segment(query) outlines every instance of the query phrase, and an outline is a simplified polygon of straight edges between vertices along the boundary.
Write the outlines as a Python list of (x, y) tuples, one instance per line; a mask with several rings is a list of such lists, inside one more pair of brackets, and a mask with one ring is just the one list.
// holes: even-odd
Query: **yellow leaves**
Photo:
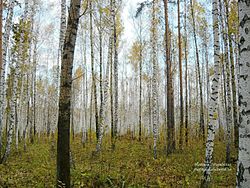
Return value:
[(143, 49), (141, 49), (142, 47), (139, 41), (135, 41), (132, 46), (130, 50), (130, 53), (128, 57), (135, 71), (137, 72), (138, 68), (138, 65), (140, 61), (140, 51)]
[(218, 113), (216, 111), (213, 115), (213, 119), (216, 119), (214, 120), (218, 119)]
[(84, 73), (83, 72), (82, 67), (79, 66), (76, 70), (74, 74), (74, 78), (73, 76), (74, 82), (74, 88), (75, 86), (78, 90), (80, 87), (81, 81), (83, 77)]
[(238, 8), (237, 3), (236, 1), (232, 1), (229, 6), (229, 16), (228, 20), (229, 28), (229, 35), (234, 34), (235, 36), (238, 32)]

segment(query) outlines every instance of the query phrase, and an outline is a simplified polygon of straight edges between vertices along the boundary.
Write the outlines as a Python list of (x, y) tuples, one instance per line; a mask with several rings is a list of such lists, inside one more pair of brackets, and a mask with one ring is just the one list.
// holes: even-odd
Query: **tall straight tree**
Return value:
[(13, 15), (13, 11), (15, 4), (15, 0), (10, 0), (9, 3), (7, 16), (4, 28), (3, 41), (2, 40), (3, 45), (2, 68), (0, 78), (0, 152), (2, 148), (2, 135), (3, 121), (3, 117), (5, 109), (5, 91), (6, 87), (5, 78), (5, 72), (7, 60), (7, 50), (9, 45), (10, 33), (12, 25)]
[(168, 0), (164, 0), (164, 4), (165, 22), (165, 49), (166, 55), (165, 53), (166, 59), (166, 63), (167, 75), (167, 131), (167, 154), (172, 154), (175, 149), (175, 142), (174, 133), (175, 131), (174, 126), (175, 128), (174, 122), (174, 118), (173, 113), (174, 115), (173, 102), (174, 102), (173, 99), (172, 76), (170, 56), (170, 37), (169, 33), (168, 14)]
[(235, 148), (238, 148), (238, 141), (239, 137), (238, 136), (239, 132), (238, 123), (238, 113), (236, 95), (236, 90), (235, 73), (234, 56), (233, 52), (233, 48), (231, 35), (232, 33), (231, 24), (229, 24), (229, 2), (227, 1), (225, 1), (226, 5), (226, 15), (227, 19), (228, 35), (231, 37), (228, 37), (229, 41), (229, 53), (230, 57), (231, 71), (231, 79), (232, 91), (232, 95), (233, 113), (233, 121), (234, 133), (234, 137), (235, 141), (234, 142)]
[(93, 8), (92, 1), (90, 0), (89, 3), (90, 12), (89, 10), (90, 22), (90, 41), (91, 59), (91, 68), (92, 80), (92, 84), (94, 99), (95, 116), (96, 132), (96, 138), (98, 141), (99, 133), (99, 128), (98, 124), (99, 124), (98, 118), (98, 114), (97, 97), (96, 80), (96, 76), (94, 68), (94, 46), (93, 29)]
[(113, 33), (114, 57), (113, 65), (114, 81), (114, 123), (113, 121), (114, 130), (113, 128), (114, 141), (112, 144), (114, 150), (116, 138), (117, 137), (118, 121), (118, 51), (117, 49), (118, 45), (117, 41), (117, 37), (116, 12), (116, 0), (111, 0), (112, 6), (111, 4), (111, 9), (113, 29)]
[[(57, 66), (57, 80), (56, 78), (58, 91), (59, 93), (60, 75), (60, 60), (62, 60), (63, 43), (64, 43), (66, 27), (66, 0), (61, 0), (61, 11), (60, 26), (59, 43), (58, 55)], [(57, 103), (59, 100), (59, 96), (57, 99)]]
[(60, 89), (59, 106), (58, 127), (57, 150), (57, 187), (61, 187), (64, 186), (68, 188), (70, 187), (70, 117), (71, 95), (72, 77), (72, 73), (74, 54), (78, 25), (80, 14), (81, 0), (71, 0), (66, 31), (65, 36), (64, 45), (62, 53), (61, 75), (60, 82)]
[(142, 133), (142, 66), (143, 56), (142, 58), (143, 52), (142, 35), (142, 28), (141, 24), (142, 20), (141, 21), (141, 16), (140, 14), (139, 20), (140, 24), (139, 22), (139, 39), (140, 43), (139, 56), (139, 80), (140, 78), (139, 85), (139, 141), (141, 141)]
[(249, 161), (250, 155), (250, 122), (249, 124), (250, 118), (250, 76), (249, 78), (250, 72), (250, 66), (249, 62), (250, 52), (250, 32), (249, 34), (250, 26), (250, 1), (243, 0), (239, 0), (239, 19), (240, 23), (239, 27), (240, 41), (240, 60), (239, 64), (240, 68), (239, 91), (240, 118), (239, 123), (239, 152), (237, 168), (237, 187), (245, 188), (249, 187), (250, 183), (250, 175), (249, 171), (250, 167), (250, 159)]
[(200, 134), (202, 137), (204, 141), (205, 139), (205, 133), (204, 120), (203, 97), (202, 84), (202, 80), (200, 70), (200, 63), (199, 54), (198, 45), (196, 29), (196, 24), (195, 20), (194, 9), (193, 0), (190, 0), (191, 12), (192, 21), (193, 31), (193, 35), (195, 44), (195, 48), (196, 58), (198, 78), (199, 86), (200, 104)]
[(158, 0), (153, 0), (152, 17), (151, 34), (152, 40), (151, 38), (152, 44), (152, 58), (153, 70), (153, 74), (152, 81), (153, 79), (152, 88), (152, 94), (153, 102), (152, 106), (153, 110), (153, 133), (154, 143), (153, 147), (154, 159), (158, 158), (157, 157), (157, 148), (158, 130), (158, 109), (157, 111), (158, 105), (158, 89), (157, 76), (158, 72), (157, 57), (157, 28), (158, 22), (157, 18)]
[(180, 89), (180, 133), (179, 146), (181, 150), (183, 146), (183, 121), (184, 117), (183, 100), (183, 95), (182, 78), (182, 55), (181, 38), (181, 34), (180, 17), (180, 0), (178, 0), (178, 31), (178, 40), (179, 56), (179, 73)]
[(184, 51), (185, 55), (185, 141), (187, 146), (188, 144), (188, 61), (187, 44), (187, 40), (188, 42), (187, 35), (187, 0), (185, 0), (185, 4), (184, 8), (185, 7), (184, 24), (185, 38), (184, 43), (185, 53)]
[(2, 62), (3, 64), (2, 57), (2, 20), (3, 6), (3, 0), (0, 0), (0, 74), (1, 76), (2, 66)]
[(204, 175), (203, 180), (201, 186), (206, 187), (209, 185), (210, 181), (212, 162), (212, 158), (214, 146), (215, 129), (216, 123), (217, 125), (218, 113), (217, 109), (218, 103), (218, 92), (220, 76), (221, 75), (220, 70), (220, 56), (219, 58), (220, 52), (219, 38), (218, 17), (218, 0), (213, 0), (212, 3), (213, 12), (212, 10), (213, 18), (213, 34), (214, 40), (213, 38), (214, 44), (214, 74), (212, 79), (211, 92), (209, 104), (209, 115), (208, 132), (206, 144), (205, 163)]

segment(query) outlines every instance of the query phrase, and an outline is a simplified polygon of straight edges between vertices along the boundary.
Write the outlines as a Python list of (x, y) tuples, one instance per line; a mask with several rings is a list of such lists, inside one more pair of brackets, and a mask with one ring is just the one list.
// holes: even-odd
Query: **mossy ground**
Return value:
[[(204, 162), (205, 148), (201, 141), (195, 140), (190, 141), (189, 147), (185, 147), (182, 151), (178, 150), (173, 154), (166, 157), (163, 144), (158, 144), (158, 158), (153, 160), (152, 141), (149, 139), (141, 142), (124, 137), (117, 139), (115, 151), (111, 150), (109, 139), (104, 140), (102, 153), (96, 156), (95, 149), (95, 143), (88, 143), (83, 146), (80, 141), (80, 137), (76, 137), (72, 142), (71, 147), (75, 166), (71, 170), (71, 179), (73, 187), (132, 187), (136, 188), (143, 187), (199, 187), (200, 181), (203, 173), (195, 170), (195, 164)], [(32, 187), (55, 187), (56, 171), (56, 148), (55, 141), (42, 137), (33, 144), (28, 144), (26, 153), (21, 149), (17, 152), (14, 148), (6, 164), (0, 164), (0, 187), (20, 188), (23, 187), (27, 188)], [(212, 187), (235, 187), (236, 161), (235, 163), (236, 153), (235, 149), (232, 149), (232, 157), (234, 161), (229, 169), (225, 171), (216, 171), (212, 172)], [(216, 141), (215, 146), (214, 163), (224, 163), (225, 159), (225, 143)]]

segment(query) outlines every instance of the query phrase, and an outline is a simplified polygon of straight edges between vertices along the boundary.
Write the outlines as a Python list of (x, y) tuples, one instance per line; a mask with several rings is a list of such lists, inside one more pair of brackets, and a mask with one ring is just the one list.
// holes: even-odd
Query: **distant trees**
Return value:
[[(58, 186), (62, 184), (69, 187), (70, 148), (69, 141), (71, 132), (75, 142), (80, 133), (82, 145), (96, 142), (95, 153), (100, 153), (103, 149), (104, 138), (109, 140), (113, 151), (116, 146), (116, 141), (124, 137), (131, 140), (137, 139), (141, 141), (146, 138), (148, 143), (153, 145), (153, 156), (157, 159), (158, 142), (164, 140), (164, 149), (167, 155), (174, 153), (176, 149), (182, 149), (198, 136), (203, 139), (207, 136), (205, 160), (206, 165), (202, 185), (209, 185), (212, 168), (213, 151), (218, 131), (219, 141), (225, 141), (225, 162), (231, 162), (231, 149), (238, 149), (239, 144), (238, 185), (245, 182), (241, 180), (249, 178), (245, 174), (248, 164), (245, 160), (248, 141), (246, 127), (248, 114), (247, 103), (247, 92), (248, 18), (248, 3), (244, 1), (213, 0), (213, 18), (212, 33), (204, 2), (195, 0), (173, 1), (164, 0), (162, 8), (159, 0), (145, 1), (138, 4), (137, 11), (132, 11), (136, 37), (128, 40), (122, 36), (125, 19), (121, 13), (126, 4), (116, 0), (106, 1), (72, 0), (67, 13), (66, 0), (62, 0), (59, 7), (57, 2), (28, 1), (18, 2), (14, 0), (0, 1), (0, 6), (0, 27), (4, 26), (0, 44), (0, 93), (0, 149), (1, 163), (6, 162), (14, 142), (16, 151), (27, 150), (29, 143), (36, 143), (44, 136), (54, 144), (57, 124), (58, 130), (57, 156), (58, 174)], [(52, 15), (59, 18), (58, 29), (54, 22), (45, 23), (43, 17), (50, 5), (61, 11), (60, 15)], [(240, 6), (240, 27), (238, 24), (238, 2)], [(241, 36), (238, 40), (238, 27), (240, 28)], [(175, 21), (171, 21), (172, 15), (177, 16)], [(212, 46), (210, 42), (210, 36), (214, 37)], [(234, 138), (235, 148), (230, 147)], [(213, 65), (210, 57), (213, 50)], [(58, 38), (59, 45), (53, 45)], [(78, 21), (85, 13), (84, 20)], [(19, 14), (15, 14), (17, 4)], [(184, 18), (181, 14), (184, 9)], [(79, 7), (85, 7), (84, 11)], [(78, 30), (78, 22), (81, 26)], [(240, 53), (240, 63), (238, 58)]]

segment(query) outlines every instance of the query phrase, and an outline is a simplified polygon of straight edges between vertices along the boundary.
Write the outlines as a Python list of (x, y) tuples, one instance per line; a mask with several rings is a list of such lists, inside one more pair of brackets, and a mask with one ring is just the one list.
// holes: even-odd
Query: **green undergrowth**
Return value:
[[(198, 169), (204, 160), (205, 152), (205, 147), (200, 141), (192, 140), (189, 145), (182, 150), (177, 149), (175, 153), (166, 157), (164, 145), (159, 143), (157, 150), (158, 158), (153, 160), (152, 144), (152, 140), (148, 139), (141, 142), (124, 137), (117, 140), (115, 150), (111, 150), (109, 139), (104, 140), (102, 153), (98, 156), (95, 151), (95, 143), (87, 143), (83, 146), (80, 141), (80, 137), (76, 137), (71, 144), (72, 155), (74, 164), (71, 169), (71, 175), (72, 187), (116, 187), (122, 188), (129, 187), (133, 188), (146, 187), (199, 187), (202, 175), (202, 172)], [(0, 187), (16, 187), (20, 188), (23, 187), (27, 188), (32, 187), (55, 187), (56, 173), (56, 143), (44, 137), (38, 140), (33, 144), (28, 144), (26, 153), (21, 147), (18, 152), (13, 150), (6, 164), (0, 164)], [(218, 166), (216, 171), (212, 171), (212, 182), (211, 187), (235, 187), (236, 151), (232, 148), (232, 161), (231, 165), (228, 169)], [(214, 163), (219, 165), (225, 161), (225, 143), (217, 141), (215, 144)]]

